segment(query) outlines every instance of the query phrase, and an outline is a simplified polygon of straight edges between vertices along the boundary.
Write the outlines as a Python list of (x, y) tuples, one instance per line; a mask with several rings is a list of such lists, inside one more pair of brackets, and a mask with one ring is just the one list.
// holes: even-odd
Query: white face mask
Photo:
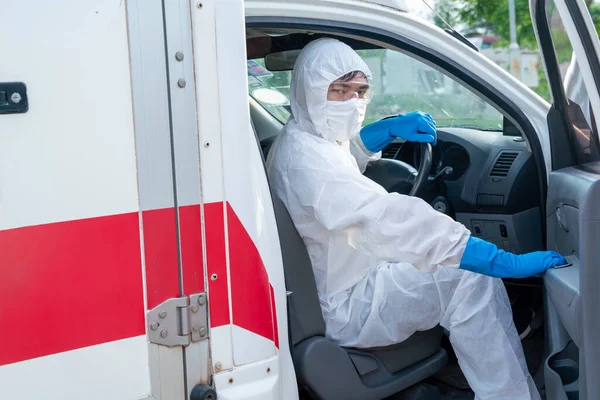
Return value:
[(360, 130), (365, 117), (367, 102), (355, 98), (345, 101), (327, 101), (326, 111), (327, 113), (327, 122), (329, 130), (323, 136), (327, 139), (342, 142), (348, 141), (358, 134)]

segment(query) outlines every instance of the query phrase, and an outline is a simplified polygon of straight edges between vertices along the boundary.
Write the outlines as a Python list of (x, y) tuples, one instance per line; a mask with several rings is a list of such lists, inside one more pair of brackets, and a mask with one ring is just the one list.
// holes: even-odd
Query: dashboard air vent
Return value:
[(395, 155), (399, 148), (401, 147), (402, 143), (390, 143), (386, 148), (382, 150), (382, 158), (386, 158), (393, 159)]
[(496, 161), (494, 165), (490, 174), (491, 177), (505, 177), (509, 174), (510, 169), (518, 155), (518, 152), (502, 152)]

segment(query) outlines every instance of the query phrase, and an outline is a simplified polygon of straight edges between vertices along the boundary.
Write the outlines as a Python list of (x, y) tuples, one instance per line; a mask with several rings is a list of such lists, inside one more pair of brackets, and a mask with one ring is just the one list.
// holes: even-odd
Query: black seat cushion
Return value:
[[(431, 376), (441, 369), (447, 362), (447, 354), (441, 347), (431, 356), (423, 360), (416, 362), (397, 372), (392, 373), (374, 356), (366, 352), (355, 353), (354, 350), (341, 348), (320, 335), (303, 341), (293, 349), (293, 359), (299, 385), (305, 388), (317, 398), (325, 400), (355, 400), (371, 399), (376, 400), (385, 398), (401, 391)], [(402, 353), (396, 356), (403, 358)]]
[(380, 360), (387, 370), (391, 373), (397, 372), (421, 361), (437, 353), (440, 348), (443, 329), (439, 326), (429, 330), (416, 332), (403, 342), (389, 346), (362, 350), (373, 355)]

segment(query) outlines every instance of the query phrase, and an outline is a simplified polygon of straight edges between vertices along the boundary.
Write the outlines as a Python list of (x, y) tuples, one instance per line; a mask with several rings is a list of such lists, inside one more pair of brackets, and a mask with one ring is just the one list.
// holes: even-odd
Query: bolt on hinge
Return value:
[(147, 313), (148, 335), (150, 343), (168, 346), (186, 346), (193, 342), (199, 341), (208, 338), (207, 301), (205, 292), (185, 297), (168, 299)]

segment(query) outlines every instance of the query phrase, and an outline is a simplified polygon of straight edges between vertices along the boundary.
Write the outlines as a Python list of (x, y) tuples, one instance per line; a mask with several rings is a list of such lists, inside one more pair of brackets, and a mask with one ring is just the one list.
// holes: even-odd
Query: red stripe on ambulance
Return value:
[(176, 218), (174, 208), (155, 209), (142, 212), (147, 291), (148, 310), (154, 308), (169, 298), (180, 297), (177, 251)]
[(205, 291), (204, 285), (202, 240), (200, 205), (191, 205), (189, 206), (183, 206), (179, 207), (180, 234), (181, 252), (183, 271), (183, 275), (184, 291), (186, 295), (190, 295)]
[(215, 327), (230, 324), (229, 301), (227, 278), (226, 251), (225, 242), (225, 226), (223, 202), (204, 204), (204, 218), (206, 233), (206, 247), (209, 294), (209, 315), (211, 327)]
[(274, 343), (277, 348), (279, 348), (279, 337), (277, 320), (276, 305), (274, 294), (274, 290), (271, 284), (270, 286), (270, 293), (271, 307), (272, 315), (273, 327), (273, 331)]
[(0, 231), (0, 339), (0, 366), (29, 359), (144, 334), (145, 330), (142, 276), (140, 253), (139, 219), (137, 212), (103, 217), (40, 225)]
[[(40, 225), (0, 231), (0, 326), (5, 327), (0, 332), (0, 366), (11, 363), (145, 334), (145, 328), (139, 222), (138, 212)], [(219, 202), (204, 205), (211, 327), (216, 327), (232, 323), (278, 344), (277, 320), (273, 293), (264, 264), (254, 242), (231, 207), (227, 205), (227, 212), (233, 317), (230, 316), (226, 258), (224, 204)], [(171, 297), (179, 297), (175, 215), (173, 207), (142, 212), (148, 303), (149, 310)], [(187, 295), (204, 291), (200, 205), (180, 207), (180, 233), (184, 271), (184, 287)]]
[[(154, 308), (169, 298), (180, 297), (177, 251), (176, 218), (174, 208), (166, 208), (142, 212), (143, 224), (148, 300), (148, 309)], [(200, 208), (199, 204), (179, 207), (179, 223), (184, 289), (186, 296), (204, 291), (204, 279), (202, 257), (202, 238)]]
[(276, 320), (271, 310), (274, 304), (272, 300), (271, 287), (264, 264), (256, 246), (236, 214), (228, 203), (227, 212), (228, 232), (232, 298), (233, 324), (271, 340), (278, 344), (276, 337)]

